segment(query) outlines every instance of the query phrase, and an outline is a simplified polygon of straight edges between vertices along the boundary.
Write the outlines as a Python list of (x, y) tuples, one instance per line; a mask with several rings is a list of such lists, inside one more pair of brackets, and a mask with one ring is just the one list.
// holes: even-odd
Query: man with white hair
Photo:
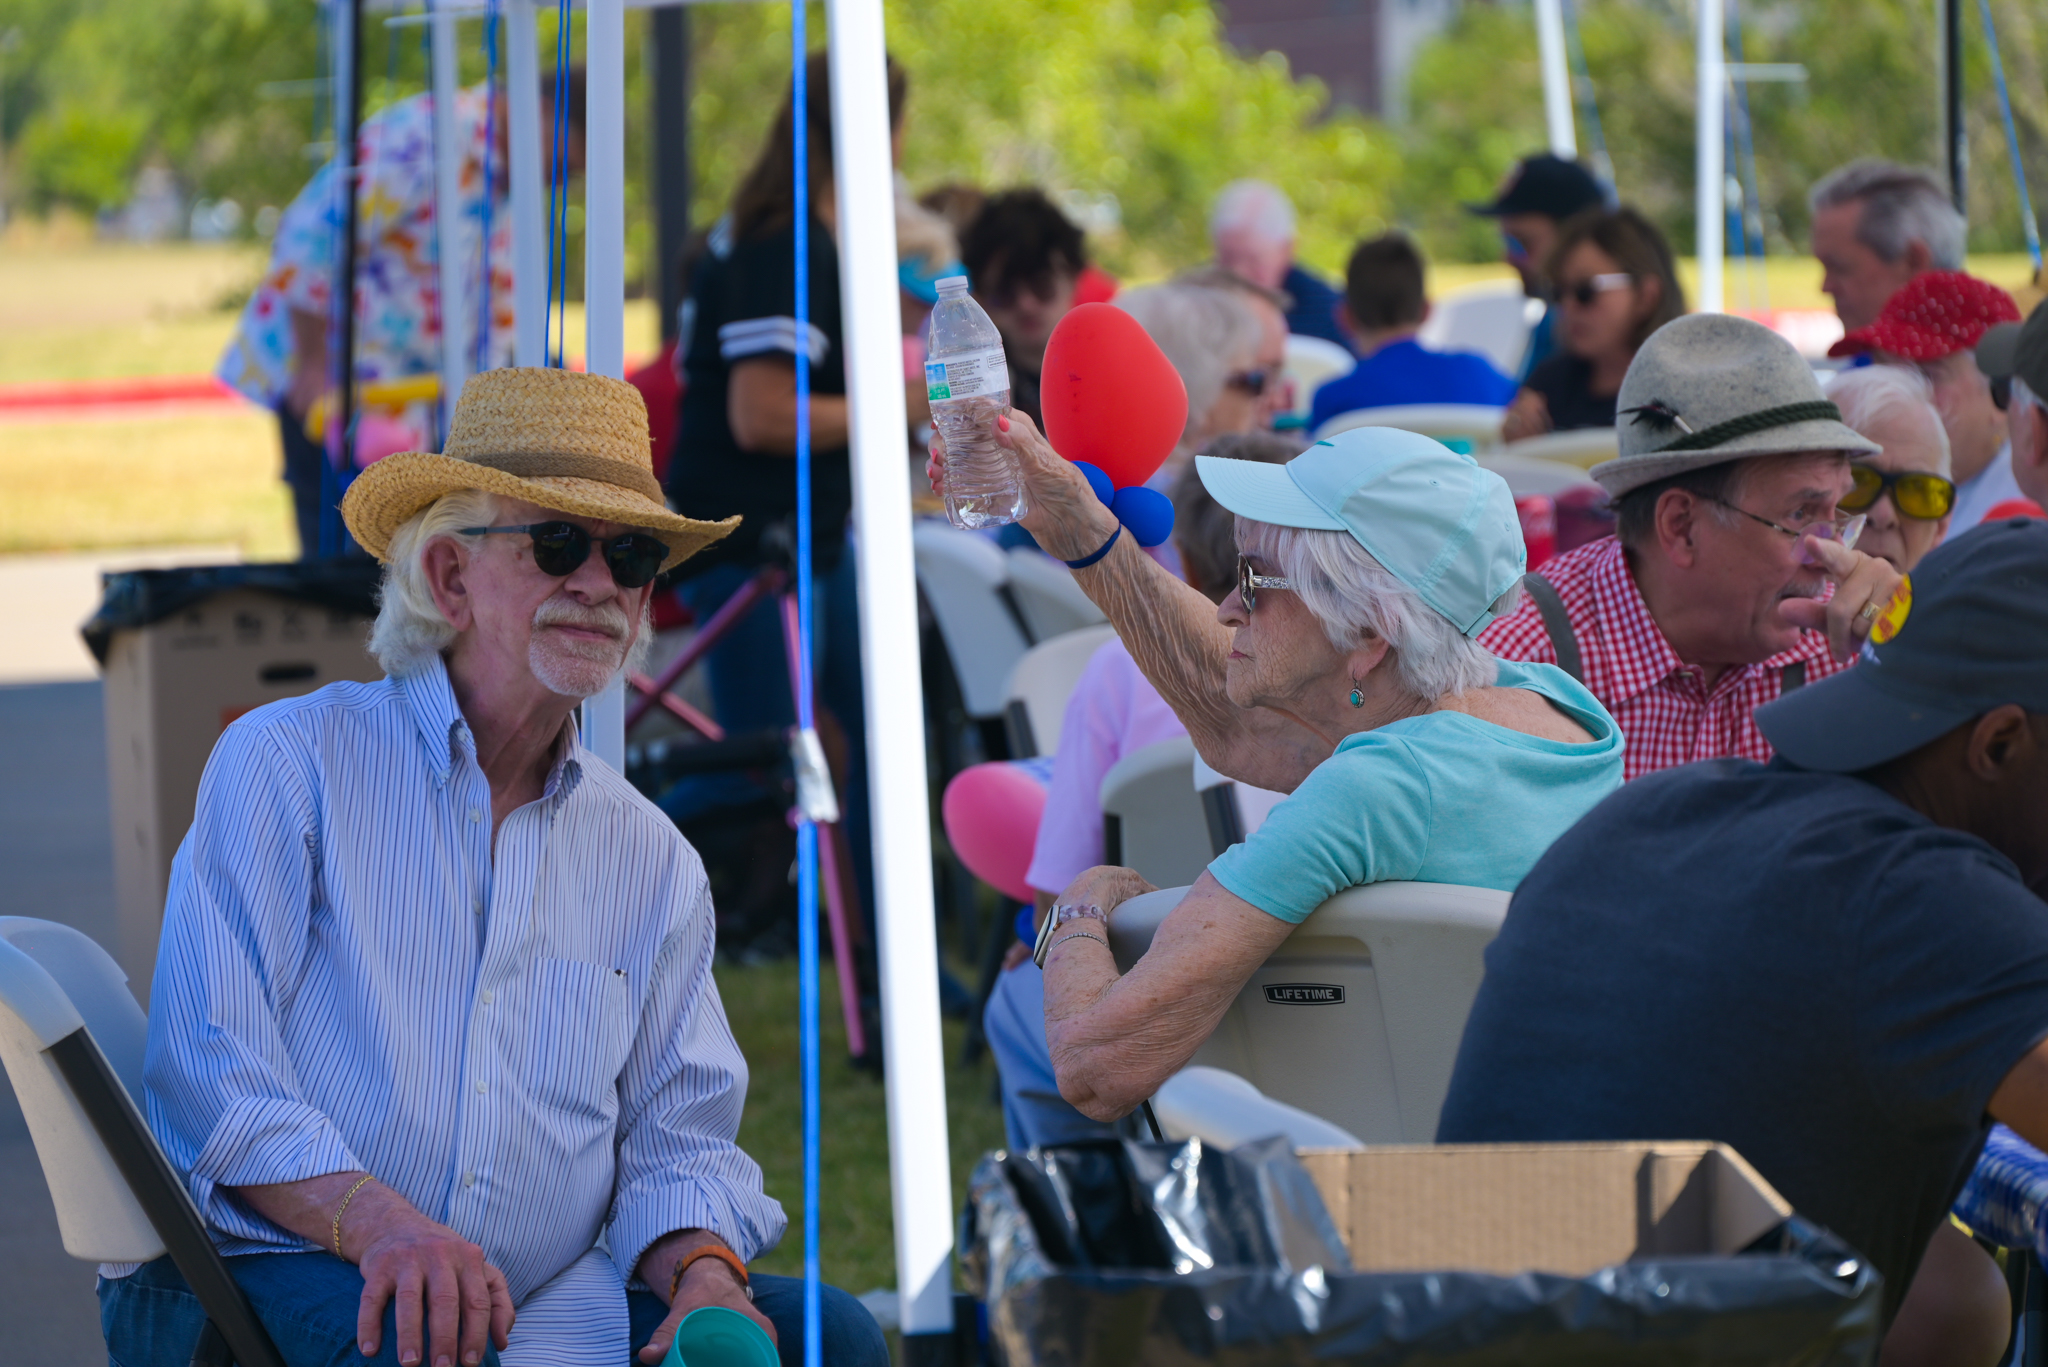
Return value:
[(1822, 290), (1831, 296), (1846, 332), (1873, 324), (1889, 298), (1913, 278), (1929, 270), (1961, 271), (1964, 267), (1967, 225), (1933, 173), (1878, 159), (1862, 159), (1834, 170), (1815, 184), (1810, 193), (1812, 250), (1824, 270)]
[(1336, 289), (1295, 262), (1296, 216), (1289, 198), (1277, 187), (1261, 180), (1241, 179), (1224, 186), (1213, 205), (1209, 226), (1216, 264), (1263, 288), (1286, 294), (1291, 300), (1286, 316), (1289, 333), (1329, 340), (1351, 351), (1351, 343), (1338, 321), (1337, 308), (1342, 299)]
[[(625, 669), (643, 638), (654, 578), (735, 528), (671, 513), (653, 477), (645, 405), (628, 384), (560, 369), (482, 372), (463, 391), (444, 454), (396, 454), (364, 471), (342, 503), (351, 534), (388, 566), (371, 648), (390, 675), (378, 684), (342, 683), (252, 711), (226, 729), (204, 772), (193, 825), (174, 862), (151, 1004), (144, 1097), (148, 1120), (288, 1367), (362, 1360), (407, 1367), (537, 1363), (607, 1366), (661, 1360), (684, 1314), (724, 1305), (777, 1336), (784, 1363), (802, 1361), (803, 1283), (747, 1272), (786, 1227), (756, 1165), (735, 1143), (748, 1077), (710, 973), (716, 926), (702, 863), (668, 819), (581, 744), (572, 713)], [(100, 1293), (110, 1358), (132, 1367), (185, 1367), (206, 1316), (167, 1257), (138, 1267), (104, 1267)], [(857, 1301), (826, 1288), (822, 1340), (828, 1362), (886, 1363), (883, 1336)]]

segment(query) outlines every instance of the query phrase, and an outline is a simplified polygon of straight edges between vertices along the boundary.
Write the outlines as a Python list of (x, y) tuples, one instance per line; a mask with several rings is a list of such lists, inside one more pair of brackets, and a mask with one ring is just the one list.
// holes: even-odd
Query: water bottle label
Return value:
[(999, 346), (926, 362), (925, 371), (929, 400), (934, 402), (977, 397), (1002, 391), (1010, 386), (1003, 350)]

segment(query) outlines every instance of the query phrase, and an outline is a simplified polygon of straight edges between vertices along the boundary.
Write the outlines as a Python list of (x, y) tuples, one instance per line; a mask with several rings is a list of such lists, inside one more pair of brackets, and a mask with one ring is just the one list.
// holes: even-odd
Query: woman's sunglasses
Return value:
[(1867, 464), (1851, 465), (1853, 486), (1851, 491), (1838, 500), (1838, 508), (1852, 512), (1862, 512), (1873, 506), (1881, 495), (1889, 493), (1899, 515), (1920, 520), (1937, 520), (1948, 515), (1954, 506), (1955, 486), (1950, 480), (1935, 474), (1917, 471), (1888, 472)]
[(1572, 301), (1581, 307), (1590, 307), (1602, 293), (1629, 288), (1635, 280), (1631, 273), (1602, 273), (1571, 284), (1560, 285), (1560, 299)]
[(539, 523), (513, 526), (473, 527), (461, 529), (462, 535), (507, 534), (531, 534), (534, 562), (541, 571), (558, 579), (570, 575), (586, 562), (595, 544), (618, 587), (635, 590), (653, 581), (671, 552), (669, 546), (645, 533), (627, 533), (599, 542), (582, 526), (562, 520)]
[(1258, 591), (1262, 589), (1292, 590), (1294, 586), (1290, 581), (1282, 577), (1266, 576), (1255, 573), (1249, 561), (1243, 556), (1239, 556), (1237, 562), (1237, 586), (1239, 595), (1248, 616), (1255, 610)]

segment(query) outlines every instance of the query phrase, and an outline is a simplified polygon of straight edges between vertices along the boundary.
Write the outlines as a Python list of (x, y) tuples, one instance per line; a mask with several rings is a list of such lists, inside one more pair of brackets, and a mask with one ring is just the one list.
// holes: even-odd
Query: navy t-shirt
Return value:
[(1721, 759), (1639, 778), (1600, 804), (1549, 849), (1516, 891), (1464, 1035), (1436, 1139), (1443, 1143), (1705, 1139), (1731, 1144), (1801, 1213), (1839, 1233), (1885, 1275), (1888, 1321), (1984, 1142), (1987, 1102), (2009, 1071), (2048, 1031), (2048, 907), (2023, 885), (2017, 867), (1981, 839), (1937, 825), (1875, 786), (1855, 778)]
[(1544, 396), (1552, 430), (1561, 431), (1594, 428), (1613, 428), (1617, 416), (1617, 394), (1597, 395), (1591, 391), (1592, 367), (1590, 363), (1563, 351), (1556, 351), (1532, 369), (1524, 382), (1524, 386)]
[[(815, 395), (842, 395), (846, 392), (836, 247), (832, 235), (814, 218), (809, 229), (809, 327), (800, 338), (795, 316), (794, 231), (788, 229), (735, 243), (725, 255), (715, 255), (698, 271), (693, 290), (680, 425), (667, 483), (671, 503), (687, 516), (711, 521), (741, 513), (742, 526), (692, 559), (692, 573), (722, 561), (756, 561), (762, 534), (779, 521), (787, 521), (792, 532), (796, 505), (796, 463), (792, 455), (746, 451), (736, 443), (727, 417), (731, 367), (762, 356), (793, 364), (798, 345), (805, 346), (811, 358), (810, 382)], [(837, 563), (851, 506), (849, 450), (842, 446), (813, 450), (813, 547), (821, 571)]]
[(1336, 307), (1343, 297), (1338, 291), (1298, 265), (1293, 265), (1279, 287), (1293, 299), (1292, 307), (1285, 316), (1290, 334), (1314, 337), (1333, 342), (1351, 351), (1353, 346), (1338, 322)]

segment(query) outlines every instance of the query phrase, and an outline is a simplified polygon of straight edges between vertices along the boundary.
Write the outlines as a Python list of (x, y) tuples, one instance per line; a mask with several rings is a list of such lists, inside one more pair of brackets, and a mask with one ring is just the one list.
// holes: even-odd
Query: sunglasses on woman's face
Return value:
[(1591, 307), (1601, 294), (1630, 287), (1634, 281), (1633, 274), (1616, 272), (1599, 274), (1573, 283), (1560, 283), (1560, 299), (1572, 302), (1581, 307)]
[(1880, 496), (1889, 493), (1900, 516), (1921, 520), (1937, 520), (1949, 514), (1955, 502), (1955, 486), (1950, 480), (1932, 473), (1917, 471), (1888, 472), (1867, 464), (1858, 463), (1851, 466), (1853, 486), (1851, 491), (1838, 500), (1838, 508), (1851, 512), (1862, 512), (1873, 506)]
[(1248, 617), (1255, 609), (1258, 591), (1262, 589), (1292, 590), (1294, 586), (1286, 578), (1256, 574), (1248, 559), (1240, 555), (1237, 562), (1237, 582), (1238, 592)]
[(671, 550), (666, 544), (646, 533), (626, 533), (600, 542), (584, 528), (565, 520), (523, 525), (463, 528), (462, 535), (507, 534), (529, 534), (532, 538), (534, 563), (542, 572), (557, 578), (567, 577), (585, 563), (595, 545), (619, 588), (636, 589), (650, 583), (659, 573)]

